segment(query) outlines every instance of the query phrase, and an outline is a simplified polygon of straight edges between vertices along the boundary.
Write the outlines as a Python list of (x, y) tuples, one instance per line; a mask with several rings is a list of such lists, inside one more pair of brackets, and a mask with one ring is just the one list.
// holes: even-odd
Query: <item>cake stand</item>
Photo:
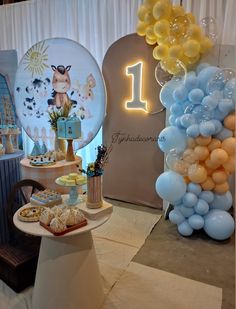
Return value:
[(60, 177), (55, 180), (55, 183), (59, 185), (67, 188), (68, 187), (70, 188), (69, 197), (65, 202), (67, 205), (72, 206), (76, 205), (76, 204), (84, 202), (83, 196), (79, 194), (78, 189), (80, 187), (81, 187), (87, 183), (87, 182), (84, 183), (80, 185), (76, 185), (64, 184), (60, 181)]

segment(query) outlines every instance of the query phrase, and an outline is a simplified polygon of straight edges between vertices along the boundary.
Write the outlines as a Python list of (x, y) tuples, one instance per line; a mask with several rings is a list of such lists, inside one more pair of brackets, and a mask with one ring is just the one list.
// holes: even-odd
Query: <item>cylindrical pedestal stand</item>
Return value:
[(88, 177), (87, 180), (87, 201), (86, 203), (88, 208), (98, 208), (102, 207), (102, 186), (101, 182), (102, 178), (101, 176), (96, 176), (92, 177)]

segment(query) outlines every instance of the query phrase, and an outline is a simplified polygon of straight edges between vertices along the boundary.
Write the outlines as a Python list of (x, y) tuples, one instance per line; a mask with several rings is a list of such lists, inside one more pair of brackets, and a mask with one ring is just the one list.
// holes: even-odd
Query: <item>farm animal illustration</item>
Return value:
[(71, 82), (70, 78), (69, 73), (68, 73), (71, 68), (71, 65), (67, 66), (59, 65), (57, 67), (53, 65), (51, 65), (51, 67), (54, 72), (52, 81), (53, 91), (52, 96), (53, 98), (48, 100), (48, 105), (56, 106), (57, 109), (63, 108), (65, 106), (70, 106), (71, 104), (76, 105), (77, 102), (70, 99), (67, 93), (69, 90), (71, 86)]
[(94, 98), (94, 94), (92, 89), (96, 86), (96, 81), (92, 74), (90, 74), (87, 76), (86, 83), (84, 84), (82, 84), (78, 81), (76, 81), (75, 85), (73, 88), (73, 90), (77, 96), (76, 98), (78, 102), (78, 109), (77, 113), (80, 118), (83, 119), (91, 118), (92, 116), (89, 109), (87, 105), (88, 102), (93, 100)]

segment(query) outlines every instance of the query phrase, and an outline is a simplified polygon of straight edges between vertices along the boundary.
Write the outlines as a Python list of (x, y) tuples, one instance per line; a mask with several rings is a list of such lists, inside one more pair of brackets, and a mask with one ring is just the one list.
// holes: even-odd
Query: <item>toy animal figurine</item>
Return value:
[(54, 90), (52, 95), (53, 99), (49, 99), (48, 101), (48, 105), (55, 105), (58, 109), (66, 107), (70, 107), (71, 105), (76, 103), (71, 101), (67, 93), (71, 86), (71, 82), (70, 78), (69, 73), (68, 73), (71, 68), (71, 65), (65, 67), (62, 65), (57, 66), (51, 65), (51, 67), (54, 72), (52, 82), (53, 90)]

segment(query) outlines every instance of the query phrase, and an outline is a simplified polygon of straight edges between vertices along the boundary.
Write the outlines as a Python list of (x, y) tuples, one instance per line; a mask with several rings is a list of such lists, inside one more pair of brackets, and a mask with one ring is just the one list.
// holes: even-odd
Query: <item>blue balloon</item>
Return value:
[(207, 137), (212, 135), (216, 133), (216, 129), (214, 123), (211, 121), (204, 121), (206, 122), (201, 122), (199, 126), (199, 130), (201, 135)]
[(174, 91), (176, 86), (175, 85), (173, 82), (169, 81), (162, 87), (159, 95), (162, 105), (168, 109), (172, 106), (171, 105), (175, 103), (175, 100), (173, 98), (173, 91)]
[(180, 122), (183, 127), (187, 128), (192, 125), (196, 123), (195, 117), (191, 114), (185, 114), (180, 117)]
[(193, 183), (189, 183), (187, 186), (187, 192), (189, 192), (193, 193), (198, 196), (201, 192), (202, 190), (201, 186), (198, 184)]
[(191, 227), (196, 230), (198, 230), (202, 228), (203, 228), (204, 224), (204, 220), (202, 216), (196, 214), (192, 215), (192, 216), (188, 218), (188, 222)]
[(173, 205), (178, 206), (182, 204), (182, 198), (180, 198), (180, 199), (173, 203)]
[(227, 211), (230, 209), (233, 204), (233, 200), (232, 195), (230, 191), (228, 191), (224, 194), (214, 194), (213, 200), (209, 203), (211, 203), (210, 206), (215, 209), (219, 209)]
[(225, 85), (225, 87), (223, 91), (224, 98), (226, 98), (231, 99), (235, 101), (236, 97), (236, 91), (235, 93), (236, 83), (236, 78), (233, 78), (229, 80)]
[(222, 129), (222, 123), (218, 120), (213, 119), (210, 121), (214, 124), (215, 128), (215, 134), (218, 134)]
[(201, 71), (206, 68), (210, 66), (210, 64), (206, 63), (201, 63), (197, 66), (196, 71), (196, 73), (199, 74), (200, 72)]
[(180, 86), (179, 86), (175, 89), (173, 93), (173, 97), (176, 102), (182, 102), (186, 100), (188, 96), (188, 92), (186, 88), (182, 85)]
[(158, 144), (160, 149), (164, 152), (168, 152), (172, 149), (176, 149), (177, 152), (181, 152), (185, 150), (187, 144), (186, 143), (186, 136), (184, 132), (173, 126), (168, 126), (170, 127), (167, 127), (160, 132), (158, 139)]
[(179, 200), (183, 196), (186, 191), (186, 187), (187, 187), (183, 177), (177, 173), (172, 171), (166, 171), (159, 176), (156, 181), (155, 187), (157, 192), (161, 198), (173, 203)]
[(219, 240), (223, 240), (227, 239), (233, 234), (234, 230), (234, 221), (230, 214), (227, 212), (223, 210), (215, 209), (213, 209), (209, 211), (209, 212), (204, 218), (205, 223), (204, 224), (204, 229), (208, 236), (209, 236), (214, 239)]
[(207, 93), (207, 89), (208, 83), (213, 76), (214, 76), (216, 72), (220, 71), (220, 69), (216, 67), (212, 66), (209, 66), (204, 68), (199, 72), (198, 76), (199, 84), (199, 88), (203, 90), (206, 94)]
[(214, 199), (214, 193), (210, 191), (203, 191), (199, 194), (199, 198), (207, 202), (208, 203), (212, 203)]
[(182, 223), (185, 219), (185, 218), (179, 210), (175, 208), (175, 209), (170, 212), (169, 215), (169, 219), (173, 224), (177, 224), (178, 225)]
[(194, 138), (197, 138), (195, 137), (199, 136), (200, 132), (199, 130), (199, 126), (198, 124), (194, 124), (190, 126), (189, 126), (186, 131), (187, 136)]
[(204, 215), (209, 211), (209, 207), (208, 203), (204, 200), (203, 199), (199, 199), (197, 203), (194, 207), (196, 213), (200, 215)]
[(209, 110), (213, 110), (217, 107), (218, 103), (218, 101), (215, 97), (211, 96), (205, 96), (202, 101), (202, 105), (207, 107)]
[(193, 233), (193, 229), (192, 228), (187, 221), (187, 220), (183, 222), (179, 225), (178, 226), (178, 231), (181, 235), (185, 236), (189, 236)]
[(235, 107), (234, 102), (230, 99), (221, 99), (218, 105), (218, 107), (221, 112), (229, 114), (229, 113), (235, 109)]
[(189, 91), (193, 89), (198, 88), (199, 82), (196, 76), (197, 75), (190, 75), (189, 77), (188, 75), (184, 83), (184, 84), (187, 90)]
[(196, 204), (198, 200), (197, 196), (194, 193), (188, 192), (184, 194), (183, 199), (183, 203), (185, 207), (192, 207)]
[(213, 112), (213, 118), (217, 120), (222, 121), (228, 114), (229, 113), (220, 111), (218, 107), (214, 109)]
[(175, 122), (175, 126), (179, 127), (177, 128), (181, 130), (182, 130), (186, 129), (182, 126), (181, 121), (181, 117), (177, 117)]
[(187, 218), (194, 214), (194, 210), (191, 206), (191, 209), (190, 207), (186, 207), (183, 205), (179, 206), (178, 208), (180, 211), (184, 216), (185, 217)]
[(170, 125), (173, 126), (175, 125), (176, 117), (175, 115), (170, 115), (168, 119)]
[(175, 115), (178, 116), (182, 115), (183, 113), (183, 109), (180, 104), (174, 103), (170, 108), (170, 112)]
[(188, 97), (190, 101), (194, 103), (199, 102), (201, 102), (204, 96), (204, 92), (201, 89), (197, 88), (195, 89), (193, 89), (189, 92)]
[(234, 136), (233, 135), (232, 131), (228, 129), (223, 127), (223, 129), (215, 136), (222, 141), (227, 138), (230, 137)]

